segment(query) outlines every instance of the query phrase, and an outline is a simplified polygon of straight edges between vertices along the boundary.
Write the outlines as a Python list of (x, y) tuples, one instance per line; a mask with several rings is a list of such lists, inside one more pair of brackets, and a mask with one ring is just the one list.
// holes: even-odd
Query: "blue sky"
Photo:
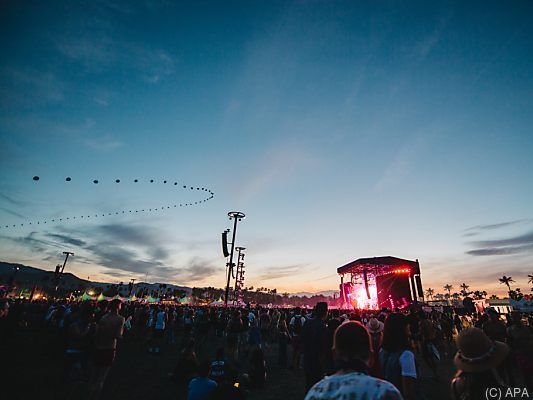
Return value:
[[(334, 289), (338, 284), (335, 268), (356, 258), (384, 255), (420, 260), (424, 285), (439, 289), (446, 283), (502, 292), (496, 278), (506, 273), (524, 288), (533, 263), (533, 179), (533, 55), (533, 6), (528, 1), (496, 2), (391, 2), (110, 2), (10, 2), (1, 5), (0, 114), (0, 219), (3, 227), (0, 231), (0, 259), (53, 269), (66, 248), (77, 253), (68, 268), (81, 276), (113, 281), (135, 278), (186, 284), (224, 286), (224, 262), (220, 249), (220, 233), (231, 224), (225, 213), (235, 209), (248, 214), (238, 229), (238, 244), (247, 247), (247, 284), (289, 291)], [(56, 223), (28, 227), (28, 221), (149, 208), (198, 201), (206, 192), (183, 190), (182, 185), (208, 188), (216, 194), (212, 200), (195, 206)]]

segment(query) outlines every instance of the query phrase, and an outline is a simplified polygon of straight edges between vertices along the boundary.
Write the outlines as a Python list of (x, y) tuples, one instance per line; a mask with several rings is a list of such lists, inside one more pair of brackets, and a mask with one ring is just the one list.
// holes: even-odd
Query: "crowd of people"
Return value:
[[(139, 350), (158, 355), (170, 351), (175, 359), (174, 367), (167, 376), (186, 391), (188, 400), (253, 398), (256, 390), (266, 390), (276, 383), (269, 380), (269, 369), (303, 370), (306, 386), (301, 388), (301, 397), (307, 400), (322, 399), (427, 399), (422, 383), (421, 367), (430, 372), (423, 378), (441, 384), (450, 378), (441, 376), (440, 365), (446, 359), (453, 359), (457, 372), (449, 384), (449, 399), (480, 399), (488, 388), (521, 388), (533, 394), (533, 317), (517, 312), (503, 316), (492, 310), (482, 313), (457, 313), (452, 310), (427, 312), (415, 305), (403, 310), (328, 310), (328, 303), (319, 303), (311, 310), (298, 308), (218, 307), (131, 303), (123, 303), (119, 300), (94, 302), (44, 301), (10, 301), (4, 298), (0, 304), (1, 343), (9, 343), (10, 336), (32, 325), (57, 332), (64, 357), (64, 380), (82, 382), (86, 399), (99, 399), (116, 357), (120, 357), (122, 340), (138, 344)], [(275, 366), (267, 363), (267, 353), (275, 362)]]

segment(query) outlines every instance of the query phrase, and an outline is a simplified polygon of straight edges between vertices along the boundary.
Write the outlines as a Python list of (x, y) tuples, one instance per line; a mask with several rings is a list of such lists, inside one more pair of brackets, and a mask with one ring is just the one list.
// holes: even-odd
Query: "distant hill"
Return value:
[[(30, 289), (35, 285), (42, 287), (52, 287), (54, 284), (54, 272), (20, 264), (10, 263), (0, 261), (0, 284), (6, 285), (14, 278), (16, 285), (22, 289)], [(65, 272), (61, 279), (60, 287), (69, 290), (83, 290), (87, 288), (97, 288), (106, 289), (116, 284), (108, 282), (98, 282), (82, 279), (69, 272)], [(157, 291), (160, 287), (161, 283), (152, 283), (141, 282), (133, 284), (135, 293), (142, 288), (146, 294), (150, 291)], [(333, 296), (333, 294), (338, 294), (338, 290), (328, 290), (314, 293), (308, 292), (291, 293), (290, 296), (309, 297), (316, 295)], [(184, 290), (188, 296), (192, 293), (192, 288), (187, 286), (182, 286), (171, 284), (163, 284), (166, 285), (164, 290)], [(124, 282), (123, 289), (127, 291), (127, 286), (128, 282)], [(20, 268), (15, 274), (15, 267)]]
[[(31, 289), (33, 285), (42, 286), (54, 286), (54, 272), (20, 264), (10, 263), (0, 261), (0, 284), (9, 284), (14, 277), (15, 284), (22, 289)], [(60, 287), (70, 290), (82, 290), (86, 288), (100, 288), (105, 289), (115, 284), (107, 282), (97, 282), (79, 278), (75, 275), (66, 271), (62, 276), (61, 280)], [(144, 289), (149, 291), (154, 290), (158, 290), (160, 283), (151, 283), (139, 282), (134, 285), (135, 290)], [(165, 289), (169, 288), (172, 290), (184, 290), (189, 296), (193, 289), (186, 286), (181, 286), (170, 284), (166, 284)], [(123, 290), (127, 290), (127, 286), (128, 282), (124, 282)], [(18, 271), (15, 270), (18, 266)]]

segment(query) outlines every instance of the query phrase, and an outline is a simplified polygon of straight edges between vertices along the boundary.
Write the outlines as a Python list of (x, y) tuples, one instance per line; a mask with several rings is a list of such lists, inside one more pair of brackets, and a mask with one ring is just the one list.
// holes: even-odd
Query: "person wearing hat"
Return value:
[(454, 358), (454, 362), (458, 370), (451, 383), (452, 398), (458, 400), (480, 399), (484, 397), (488, 388), (505, 388), (509, 386), (510, 380), (504, 362), (509, 352), (509, 347), (505, 343), (491, 340), (480, 328), (469, 328), (460, 332), (456, 340), (458, 350)]
[(366, 325), (366, 328), (369, 333), (371, 340), (372, 345), (373, 353), (370, 365), (370, 371), (369, 371), (372, 376), (380, 377), (379, 358), (379, 349), (380, 351), (383, 335), (384, 323), (380, 321), (376, 318), (372, 316)]

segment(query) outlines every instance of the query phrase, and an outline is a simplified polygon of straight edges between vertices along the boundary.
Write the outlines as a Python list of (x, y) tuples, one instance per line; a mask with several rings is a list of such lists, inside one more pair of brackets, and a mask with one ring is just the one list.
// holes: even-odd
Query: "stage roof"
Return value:
[(418, 260), (414, 261), (402, 259), (390, 256), (381, 256), (383, 257), (361, 258), (356, 260), (342, 266), (337, 269), (337, 274), (354, 273), (362, 272), (364, 268), (372, 269), (372, 268), (395, 267), (407, 266), (411, 268), (414, 274), (419, 274), (420, 272)]

